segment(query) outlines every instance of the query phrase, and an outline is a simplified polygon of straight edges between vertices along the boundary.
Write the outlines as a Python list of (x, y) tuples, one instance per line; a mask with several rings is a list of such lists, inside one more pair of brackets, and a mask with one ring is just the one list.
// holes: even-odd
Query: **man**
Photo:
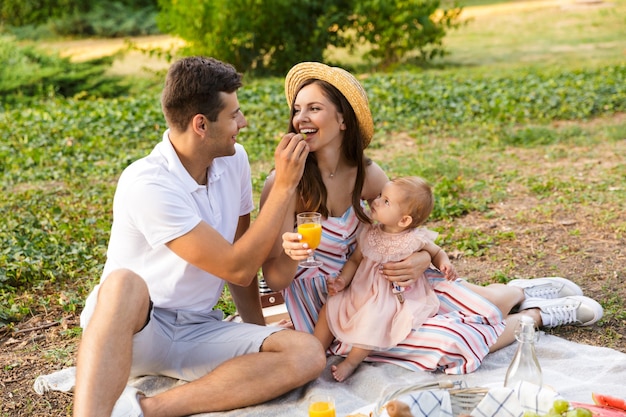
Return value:
[[(264, 323), (258, 299), (256, 273), (272, 247), (286, 213), (286, 201), (292, 199), (309, 150), (301, 135), (288, 134), (283, 137), (275, 152), (276, 180), (271, 194), (254, 223), (250, 226), (250, 213), (253, 207), (249, 165), (244, 148), (236, 143), (236, 136), (246, 121), (240, 109), (236, 93), (241, 84), (241, 77), (232, 66), (210, 58), (190, 57), (174, 63), (169, 70), (162, 95), (162, 109), (169, 128), (151, 154), (128, 167), (120, 177), (113, 204), (113, 222), (105, 267), (100, 284), (90, 294), (81, 317), (84, 332), (78, 354), (74, 409), (74, 416), (179, 416), (238, 408), (267, 401), (316, 378), (325, 367), (325, 355), (321, 344), (312, 336), (302, 332), (258, 325)], [(155, 396), (147, 397), (126, 385), (129, 377), (148, 374), (169, 376), (190, 382)], [(244, 320), (258, 324), (224, 322), (221, 311), (213, 311), (226, 281)]]

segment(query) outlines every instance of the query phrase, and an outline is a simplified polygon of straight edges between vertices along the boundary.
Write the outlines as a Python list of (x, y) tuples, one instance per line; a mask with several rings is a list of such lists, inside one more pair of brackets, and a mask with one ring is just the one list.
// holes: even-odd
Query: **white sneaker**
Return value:
[(527, 298), (531, 298), (552, 299), (570, 296), (582, 296), (583, 292), (579, 286), (573, 282), (567, 279), (558, 277), (547, 277), (545, 278), (523, 279), (516, 279), (507, 283), (507, 285), (518, 287), (523, 289)]
[(570, 296), (556, 299), (541, 299), (537, 298), (525, 300), (520, 306), (520, 310), (535, 308), (539, 308), (543, 323), (542, 327), (551, 328), (563, 325), (588, 326), (595, 323), (603, 317), (603, 308), (599, 303), (589, 297), (581, 296)]
[(144, 415), (140, 406), (138, 396), (143, 394), (135, 388), (131, 386), (127, 386), (117, 401), (112, 412), (112, 417), (143, 417)]

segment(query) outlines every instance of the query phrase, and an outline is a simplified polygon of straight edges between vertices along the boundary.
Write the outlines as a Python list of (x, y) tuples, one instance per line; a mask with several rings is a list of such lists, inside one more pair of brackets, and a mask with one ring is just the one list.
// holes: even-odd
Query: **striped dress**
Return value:
[[(439, 312), (434, 316), (429, 318), (417, 329), (413, 329), (407, 338), (391, 349), (372, 352), (366, 361), (391, 363), (416, 371), (442, 371), (448, 374), (465, 374), (476, 370), (505, 327), (502, 312), (489, 301), (457, 282), (448, 282), (439, 271), (429, 269), (424, 273), (440, 302)], [(325, 275), (337, 275), (355, 247), (357, 233), (360, 227), (360, 223), (351, 206), (343, 216), (324, 219), (322, 240), (315, 252), (316, 258), (323, 261), (324, 265), (318, 268), (299, 268), (291, 285), (282, 291), (286, 305), (295, 329), (312, 333), (318, 318), (318, 313), (327, 298)], [(336, 341), (330, 347), (330, 354), (346, 356), (351, 347), (347, 344)]]

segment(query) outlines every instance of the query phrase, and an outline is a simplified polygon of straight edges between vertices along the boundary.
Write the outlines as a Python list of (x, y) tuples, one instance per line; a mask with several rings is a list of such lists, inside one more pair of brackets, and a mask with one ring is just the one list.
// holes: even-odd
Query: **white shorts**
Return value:
[[(222, 363), (232, 358), (246, 354), (259, 352), (265, 339), (282, 328), (273, 326), (268, 327), (251, 324), (223, 321), (223, 312), (219, 310), (203, 312), (164, 309), (153, 307), (150, 312), (149, 320), (142, 330), (133, 336), (133, 353), (130, 377), (149, 375), (162, 375), (187, 381), (191, 381), (206, 375)], [(94, 308), (90, 308), (88, 313), (81, 315), (81, 326), (86, 327)]]

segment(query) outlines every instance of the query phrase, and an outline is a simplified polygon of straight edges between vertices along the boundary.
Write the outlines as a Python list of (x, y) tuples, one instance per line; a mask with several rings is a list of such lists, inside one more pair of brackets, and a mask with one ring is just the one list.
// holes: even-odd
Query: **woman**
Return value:
[[(291, 112), (289, 132), (305, 134), (310, 151), (297, 194), (289, 204), (288, 213), (282, 226), (284, 233), (263, 265), (264, 278), (271, 289), (282, 291), (294, 326), (297, 330), (313, 332), (319, 312), (327, 297), (326, 278), (338, 274), (354, 248), (359, 224), (371, 222), (363, 208), (379, 195), (388, 178), (379, 166), (363, 155), (373, 136), (373, 122), (366, 93), (356, 78), (343, 69), (312, 62), (296, 64), (288, 73), (285, 82), (286, 96)], [(477, 370), (486, 354), (514, 342), (514, 329), (520, 313), (509, 315), (515, 306), (533, 317), (537, 324), (551, 327), (562, 324), (590, 325), (601, 317), (602, 310), (598, 303), (584, 296), (577, 285), (563, 278), (544, 278), (532, 280), (514, 280), (509, 285), (494, 284), (484, 287), (471, 284), (463, 280), (448, 282), (440, 272), (428, 268), (432, 260), (426, 251), (415, 253), (405, 260), (386, 263), (380, 271), (386, 278), (400, 286), (410, 286), (424, 274), (441, 302), (436, 316), (427, 319), (420, 328), (411, 332), (407, 339), (390, 349), (372, 353), (366, 360), (392, 363), (414, 370), (442, 370), (449, 374), (462, 374)], [(320, 268), (298, 268), (298, 261), (306, 258), (309, 250), (294, 230), (296, 212), (319, 211), (324, 216), (322, 241), (314, 255), (324, 263)], [(350, 347), (336, 341), (329, 349), (332, 354), (346, 356)], [(269, 175), (261, 197), (261, 207), (275, 179)]]

